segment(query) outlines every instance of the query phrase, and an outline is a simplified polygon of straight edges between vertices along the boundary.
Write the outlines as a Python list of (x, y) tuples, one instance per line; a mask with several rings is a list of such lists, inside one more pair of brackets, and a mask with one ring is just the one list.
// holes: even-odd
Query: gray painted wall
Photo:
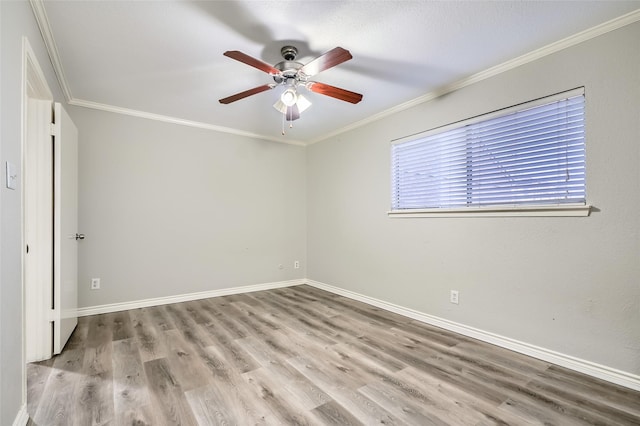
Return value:
[(22, 403), (22, 327), (21, 244), (21, 192), (22, 180), (21, 169), (16, 191), (7, 189), (5, 179), (5, 161), (10, 161), (20, 168), (21, 162), (21, 131), (22, 37), (27, 36), (56, 100), (63, 100), (29, 2), (23, 1), (0, 1), (0, 19), (1, 43), (0, 54), (1, 72), (0, 93), (0, 163), (1, 167), (0, 190), (0, 394), (0, 425), (12, 425)]
[[(79, 306), (84, 307), (296, 279), (305, 277), (306, 243), (305, 148), (220, 133), (78, 107), (67, 108), (79, 131), (79, 229), (87, 238), (79, 244)], [(92, 277), (101, 277), (101, 290), (89, 290)], [(301, 269), (293, 269), (294, 260), (301, 260)]]
[[(378, 121), (308, 147), (308, 278), (521, 341), (636, 374), (640, 374), (640, 152), (640, 26), (639, 22)], [(588, 218), (388, 218), (386, 213), (390, 208), (390, 140), (579, 86), (586, 86), (588, 201), (597, 208)], [(460, 290), (460, 305), (449, 304), (449, 289)]]

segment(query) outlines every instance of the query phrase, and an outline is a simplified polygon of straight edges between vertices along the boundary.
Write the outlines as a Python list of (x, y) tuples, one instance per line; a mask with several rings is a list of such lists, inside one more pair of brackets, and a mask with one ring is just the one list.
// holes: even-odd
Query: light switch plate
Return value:
[(7, 161), (6, 164), (6, 187), (9, 189), (15, 190), (17, 186), (17, 179), (18, 177), (15, 165)]

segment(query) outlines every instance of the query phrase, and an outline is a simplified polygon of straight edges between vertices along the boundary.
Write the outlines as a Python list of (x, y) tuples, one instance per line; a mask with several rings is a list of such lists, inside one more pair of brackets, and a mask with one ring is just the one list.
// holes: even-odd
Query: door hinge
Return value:
[(55, 322), (55, 310), (51, 309), (49, 310), (47, 310), (47, 321), (50, 322)]
[(57, 134), (58, 130), (58, 124), (56, 123), (50, 123), (50, 132), (51, 136), (55, 136)]

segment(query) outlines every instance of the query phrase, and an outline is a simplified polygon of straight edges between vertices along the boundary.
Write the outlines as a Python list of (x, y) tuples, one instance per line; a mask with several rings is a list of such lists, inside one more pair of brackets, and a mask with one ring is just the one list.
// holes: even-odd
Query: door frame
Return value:
[[(21, 193), (22, 214), (21, 223), (22, 242), (21, 246), (22, 316), (22, 400), (26, 405), (27, 397), (27, 386), (26, 367), (27, 359), (32, 358), (33, 348), (27, 348), (27, 339), (38, 342), (38, 353), (47, 353), (46, 346), (48, 345), (49, 358), (52, 344), (51, 327), (48, 322), (38, 321), (32, 322), (27, 313), (33, 311), (34, 305), (44, 308), (51, 303), (51, 294), (53, 274), (53, 256), (43, 255), (38, 257), (37, 261), (27, 261), (28, 230), (40, 223), (50, 222), (53, 227), (53, 187), (33, 186), (32, 182), (38, 179), (36, 171), (30, 163), (27, 153), (34, 141), (43, 144), (51, 140), (51, 132), (39, 131), (34, 139), (33, 128), (48, 129), (41, 121), (46, 115), (34, 116), (29, 104), (36, 100), (49, 102), (50, 108), (53, 108), (53, 96), (36, 56), (27, 38), (22, 37), (22, 100), (21, 123), (21, 159), (23, 182)], [(35, 209), (27, 204), (27, 200), (34, 187), (40, 197), (51, 197), (51, 209)], [(37, 244), (53, 249), (53, 228), (50, 233), (46, 231), (36, 236)], [(33, 281), (28, 277), (39, 276), (50, 276), (51, 280), (42, 280), (38, 288), (34, 288)], [(39, 309), (38, 319), (46, 320), (50, 309)], [(51, 159), (46, 153), (43, 161), (53, 164), (53, 154), (51, 150)]]

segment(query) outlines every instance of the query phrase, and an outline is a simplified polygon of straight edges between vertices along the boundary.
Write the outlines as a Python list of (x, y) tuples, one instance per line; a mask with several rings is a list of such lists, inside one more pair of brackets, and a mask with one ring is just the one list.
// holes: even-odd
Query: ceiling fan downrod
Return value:
[(281, 54), (285, 61), (294, 61), (298, 53), (298, 51), (296, 47), (292, 46), (285, 46), (281, 48)]

